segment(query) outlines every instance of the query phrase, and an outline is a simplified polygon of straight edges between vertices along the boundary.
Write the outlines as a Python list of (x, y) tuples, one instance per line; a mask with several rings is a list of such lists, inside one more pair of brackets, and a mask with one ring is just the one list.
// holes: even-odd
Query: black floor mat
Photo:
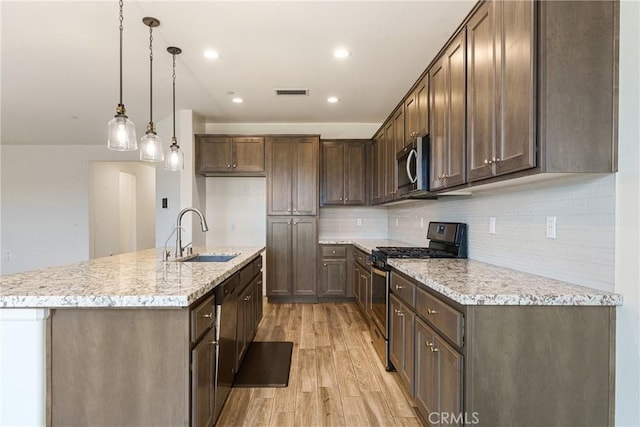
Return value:
[(288, 387), (293, 344), (292, 342), (253, 342), (248, 349), (238, 374), (236, 375), (233, 386), (241, 388), (252, 387)]

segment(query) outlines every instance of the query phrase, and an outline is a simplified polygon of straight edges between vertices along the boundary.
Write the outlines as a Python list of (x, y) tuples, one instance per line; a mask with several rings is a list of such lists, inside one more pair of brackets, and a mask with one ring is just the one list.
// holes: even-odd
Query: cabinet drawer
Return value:
[(391, 272), (391, 291), (394, 295), (408, 304), (411, 308), (415, 308), (415, 291), (416, 287), (414, 283), (394, 272)]
[(419, 315), (428, 321), (457, 345), (462, 347), (463, 341), (463, 314), (448, 305), (422, 289), (416, 289), (416, 310)]
[(322, 246), (322, 258), (347, 258), (347, 246), (340, 246), (330, 245), (328, 246)]
[(369, 255), (359, 249), (358, 249), (354, 247), (354, 260), (363, 266), (363, 267), (368, 268), (368, 265)]
[(243, 288), (252, 281), (252, 280), (255, 275), (254, 270), (255, 272), (255, 268), (254, 265), (255, 261), (247, 265), (240, 270), (240, 282), (239, 284), (241, 288)]
[(191, 338), (192, 342), (196, 342), (209, 328), (213, 326), (215, 313), (214, 304), (214, 296), (212, 295), (199, 305), (195, 309), (191, 310)]

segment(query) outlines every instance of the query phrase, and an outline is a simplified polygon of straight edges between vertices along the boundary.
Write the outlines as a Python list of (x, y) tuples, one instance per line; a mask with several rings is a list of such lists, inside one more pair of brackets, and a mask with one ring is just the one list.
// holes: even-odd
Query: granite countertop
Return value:
[(387, 262), (390, 266), (445, 296), (463, 305), (534, 305), (557, 306), (607, 306), (622, 305), (622, 295), (605, 292), (519, 271), (471, 260), (459, 259), (392, 259)]
[[(615, 306), (622, 305), (622, 296), (532, 274), (468, 259), (388, 259), (389, 265), (426, 286), (462, 305), (543, 305), (586, 306)], [(319, 244), (351, 244), (368, 253), (379, 246), (416, 246), (399, 241), (380, 239), (324, 239), (319, 240)]]
[(73, 307), (186, 307), (242, 268), (263, 251), (265, 247), (221, 247), (213, 248), (195, 247), (194, 251), (201, 254), (239, 254), (229, 262), (162, 262), (162, 249), (151, 249), (62, 266), (8, 275), (0, 276), (0, 308), (50, 308)]

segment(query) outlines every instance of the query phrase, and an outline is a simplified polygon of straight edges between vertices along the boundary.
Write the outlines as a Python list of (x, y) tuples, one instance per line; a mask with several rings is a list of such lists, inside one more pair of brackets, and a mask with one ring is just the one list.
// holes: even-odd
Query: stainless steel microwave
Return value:
[(429, 136), (425, 135), (414, 142), (406, 146), (397, 153), (398, 194), (401, 198), (418, 199), (422, 199), (435, 198), (435, 195), (429, 192), (429, 172), (430, 158)]

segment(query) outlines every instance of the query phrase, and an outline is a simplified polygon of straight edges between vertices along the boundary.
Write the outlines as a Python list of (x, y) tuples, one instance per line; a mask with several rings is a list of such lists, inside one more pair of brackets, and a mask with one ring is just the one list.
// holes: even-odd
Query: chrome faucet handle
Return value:
[(193, 253), (193, 248), (192, 246), (188, 246), (186, 249), (187, 253), (187, 255), (192, 255)]
[(170, 250), (166, 249), (164, 251), (163, 249), (162, 256), (164, 261), (169, 261), (171, 254)]

